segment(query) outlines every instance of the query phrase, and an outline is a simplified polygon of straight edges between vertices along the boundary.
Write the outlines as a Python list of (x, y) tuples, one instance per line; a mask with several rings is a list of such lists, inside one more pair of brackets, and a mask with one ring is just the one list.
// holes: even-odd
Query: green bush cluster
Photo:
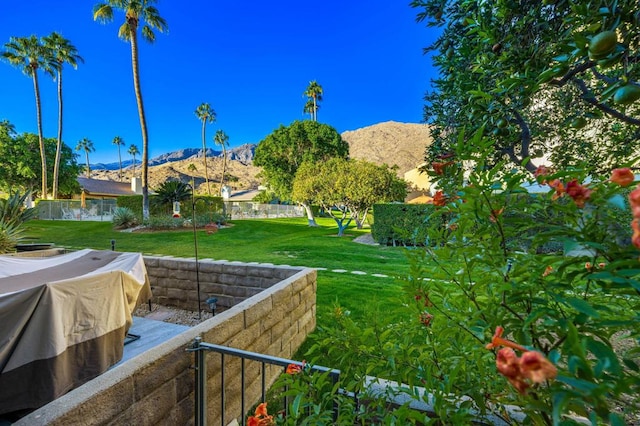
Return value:
[(427, 244), (428, 238), (428, 226), (427, 219), (434, 213), (434, 206), (427, 204), (408, 204), (391, 203), (387, 204), (375, 204), (373, 207), (373, 214), (375, 221), (372, 227), (371, 233), (375, 241), (383, 245), (421, 246)]

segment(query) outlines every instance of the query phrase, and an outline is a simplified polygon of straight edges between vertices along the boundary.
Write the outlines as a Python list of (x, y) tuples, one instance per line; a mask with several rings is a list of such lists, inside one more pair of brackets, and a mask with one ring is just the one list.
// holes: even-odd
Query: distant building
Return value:
[(142, 191), (141, 178), (133, 178), (131, 183), (94, 179), (83, 177), (78, 177), (77, 180), (81, 188), (81, 199), (93, 198), (94, 199), (116, 198), (120, 196), (129, 195), (141, 195)]

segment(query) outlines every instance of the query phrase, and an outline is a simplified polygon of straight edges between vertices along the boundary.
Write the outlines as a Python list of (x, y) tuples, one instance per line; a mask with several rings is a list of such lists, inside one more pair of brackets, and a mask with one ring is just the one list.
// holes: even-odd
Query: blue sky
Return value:
[[(408, 1), (376, 0), (365, 2), (329, 0), (318, 2), (292, 1), (176, 1), (160, 0), (156, 6), (169, 25), (169, 33), (158, 34), (154, 44), (140, 43), (140, 72), (148, 126), (151, 157), (180, 148), (201, 147), (201, 125), (193, 112), (200, 103), (208, 101), (217, 113), (217, 121), (207, 126), (207, 147), (213, 147), (213, 135), (218, 128), (228, 133), (231, 147), (247, 143), (257, 143), (281, 125), (310, 117), (302, 113), (305, 100), (302, 94), (311, 80), (317, 80), (324, 90), (324, 100), (320, 105), (318, 121), (334, 126), (340, 133), (386, 121), (421, 122), (424, 93), (437, 75), (428, 56), (421, 50), (436, 38), (435, 31), (415, 22), (416, 10), (409, 7)], [(131, 74), (130, 45), (117, 38), (117, 30), (125, 17), (118, 11), (113, 22), (105, 25), (92, 21), (92, 7), (96, 2), (80, 0), (25, 0), (5, 3), (0, 20), (0, 42), (4, 45), (11, 36), (45, 36), (56, 30), (74, 43), (85, 62), (75, 70), (67, 66), (64, 71), (64, 142), (73, 148), (84, 137), (91, 139), (97, 151), (89, 155), (92, 163), (117, 161), (117, 149), (111, 142), (119, 134), (127, 146), (134, 144), (143, 149)], [(5, 62), (0, 62), (0, 120), (7, 119), (21, 132), (36, 132), (35, 105), (32, 80)], [(53, 138), (57, 133), (57, 108), (56, 85), (50, 77), (40, 74), (44, 135)]]

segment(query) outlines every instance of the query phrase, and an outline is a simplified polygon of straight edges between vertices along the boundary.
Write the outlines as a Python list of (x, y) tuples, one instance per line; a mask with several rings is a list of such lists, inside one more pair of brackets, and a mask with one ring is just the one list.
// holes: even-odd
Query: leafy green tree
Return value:
[(114, 9), (121, 10), (125, 16), (125, 22), (119, 27), (118, 36), (131, 44), (131, 51), (134, 87), (136, 97), (141, 128), (143, 145), (142, 158), (142, 183), (143, 205), (143, 220), (149, 219), (148, 169), (148, 159), (149, 153), (148, 134), (140, 83), (138, 56), (138, 46), (137, 33), (140, 28), (143, 39), (151, 43), (155, 41), (154, 29), (163, 32), (168, 29), (166, 21), (160, 16), (159, 12), (155, 6), (156, 0), (109, 0), (105, 3), (96, 4), (93, 9), (93, 19), (104, 23), (112, 21)]
[(133, 164), (132, 162), (133, 169), (133, 173), (132, 177), (135, 178), (135, 176), (136, 156), (140, 154), (138, 147), (133, 144), (129, 146), (128, 152), (133, 158)]
[(122, 181), (122, 169), (121, 150), (121, 146), (124, 146), (125, 143), (123, 139), (119, 136), (115, 136), (112, 142), (113, 144), (117, 146), (118, 151), (119, 173), (119, 180)]
[[(287, 127), (282, 125), (258, 144), (256, 148), (253, 162), (255, 166), (262, 167), (260, 175), (279, 199), (284, 200), (290, 200), (294, 177), (299, 167), (305, 162), (315, 163), (327, 160), (334, 157), (346, 158), (350, 148), (333, 127), (313, 121), (306, 120), (304, 121), (295, 121)], [(304, 201), (300, 204), (305, 208), (310, 226), (316, 226), (315, 219), (309, 203)]]
[(207, 103), (203, 103), (197, 107), (195, 111), (195, 114), (202, 123), (202, 147), (205, 172), (205, 178), (208, 194), (211, 197), (211, 192), (210, 188), (208, 171), (207, 160), (206, 137), (205, 138), (206, 130), (206, 124), (215, 122), (216, 118), (216, 113), (211, 106)]
[(321, 206), (336, 222), (338, 226), (338, 237), (342, 235), (353, 219), (358, 228), (362, 228), (370, 208), (376, 203), (398, 201), (403, 201), (407, 192), (407, 185), (405, 181), (397, 177), (392, 169), (385, 165), (381, 166), (362, 160), (347, 160), (343, 158), (331, 158), (326, 161), (313, 163), (303, 163), (298, 170), (293, 183), (292, 198), (297, 201), (302, 200)]
[(42, 43), (37, 37), (33, 35), (29, 37), (11, 37), (9, 42), (4, 45), (5, 50), (2, 53), (2, 57), (7, 60), (10, 64), (18, 68), (26, 75), (32, 78), (34, 86), (34, 90), (36, 103), (36, 113), (40, 155), (41, 163), (41, 197), (47, 198), (47, 167), (42, 123), (41, 100), (38, 79), (38, 70), (43, 68), (46, 72), (51, 73), (51, 69), (46, 61), (47, 53)]
[(318, 84), (316, 80), (310, 81), (310, 82), (303, 95), (308, 97), (308, 99), (312, 102), (311, 106), (309, 101), (305, 105), (304, 112), (311, 113), (313, 121), (317, 121), (317, 111), (319, 108), (318, 102), (322, 101), (323, 90), (322, 86)]
[[(637, 82), (640, 77), (640, 20), (636, 1), (590, 2), (568, 0), (548, 1), (533, 0), (485, 2), (468, 1), (414, 0), (411, 5), (419, 9), (418, 19), (441, 29), (441, 36), (426, 50), (435, 52), (434, 61), (440, 71), (440, 77), (433, 82), (434, 90), (426, 95), (425, 120), (432, 125), (433, 142), (427, 154), (429, 161), (458, 149), (485, 151), (472, 145), (474, 132), (479, 129), (494, 142), (489, 167), (505, 158), (532, 173), (537, 166), (527, 160), (548, 155), (557, 166), (575, 166), (585, 159), (592, 170), (601, 171), (624, 164), (637, 154), (636, 141), (640, 126), (640, 87)], [(468, 130), (460, 141), (458, 129)]]
[(221, 191), (224, 183), (224, 177), (226, 172), (227, 160), (227, 153), (226, 148), (228, 145), (229, 137), (222, 129), (218, 129), (214, 136), (214, 143), (222, 148), (223, 156), (223, 169), (221, 177), (220, 184), (219, 192)]
[(57, 82), (58, 108), (58, 123), (57, 146), (56, 154), (54, 162), (53, 184), (52, 196), (55, 200), (58, 196), (58, 185), (60, 169), (60, 162), (62, 145), (63, 121), (62, 72), (64, 64), (69, 64), (76, 70), (78, 62), (84, 62), (83, 58), (79, 55), (77, 49), (72, 43), (57, 32), (52, 32), (49, 36), (43, 37), (42, 41), (46, 51), (46, 59), (56, 74)]
[(89, 152), (94, 152), (95, 148), (93, 142), (87, 138), (84, 138), (78, 142), (75, 149), (78, 151), (84, 151), (86, 160), (86, 174), (87, 178), (90, 178), (90, 169), (89, 156)]
[[(0, 188), (7, 192), (33, 192), (38, 186), (41, 181), (40, 171), (39, 140), (38, 136), (30, 133), (18, 134), (14, 132), (10, 135), (0, 127), (0, 156), (3, 160), (0, 164)], [(61, 157), (59, 179), (59, 195), (67, 197), (79, 192), (79, 185), (76, 179), (81, 170), (76, 161), (76, 155), (70, 147), (63, 143), (61, 151)], [(55, 157), (57, 149), (57, 141), (52, 138), (45, 138), (45, 154), (48, 161), (52, 162)], [(50, 186), (53, 180), (48, 179)]]

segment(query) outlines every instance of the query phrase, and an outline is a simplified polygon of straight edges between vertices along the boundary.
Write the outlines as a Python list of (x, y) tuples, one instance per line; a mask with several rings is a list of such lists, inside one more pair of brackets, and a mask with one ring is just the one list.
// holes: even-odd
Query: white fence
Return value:
[(116, 207), (116, 199), (87, 199), (83, 208), (81, 200), (43, 200), (39, 201), (36, 207), (38, 211), (38, 218), (45, 220), (67, 220), (90, 221), (111, 221), (113, 212)]
[(305, 214), (303, 207), (296, 205), (264, 204), (249, 202), (226, 202), (226, 211), (232, 220), (239, 219), (277, 218), (292, 217), (303, 217)]

